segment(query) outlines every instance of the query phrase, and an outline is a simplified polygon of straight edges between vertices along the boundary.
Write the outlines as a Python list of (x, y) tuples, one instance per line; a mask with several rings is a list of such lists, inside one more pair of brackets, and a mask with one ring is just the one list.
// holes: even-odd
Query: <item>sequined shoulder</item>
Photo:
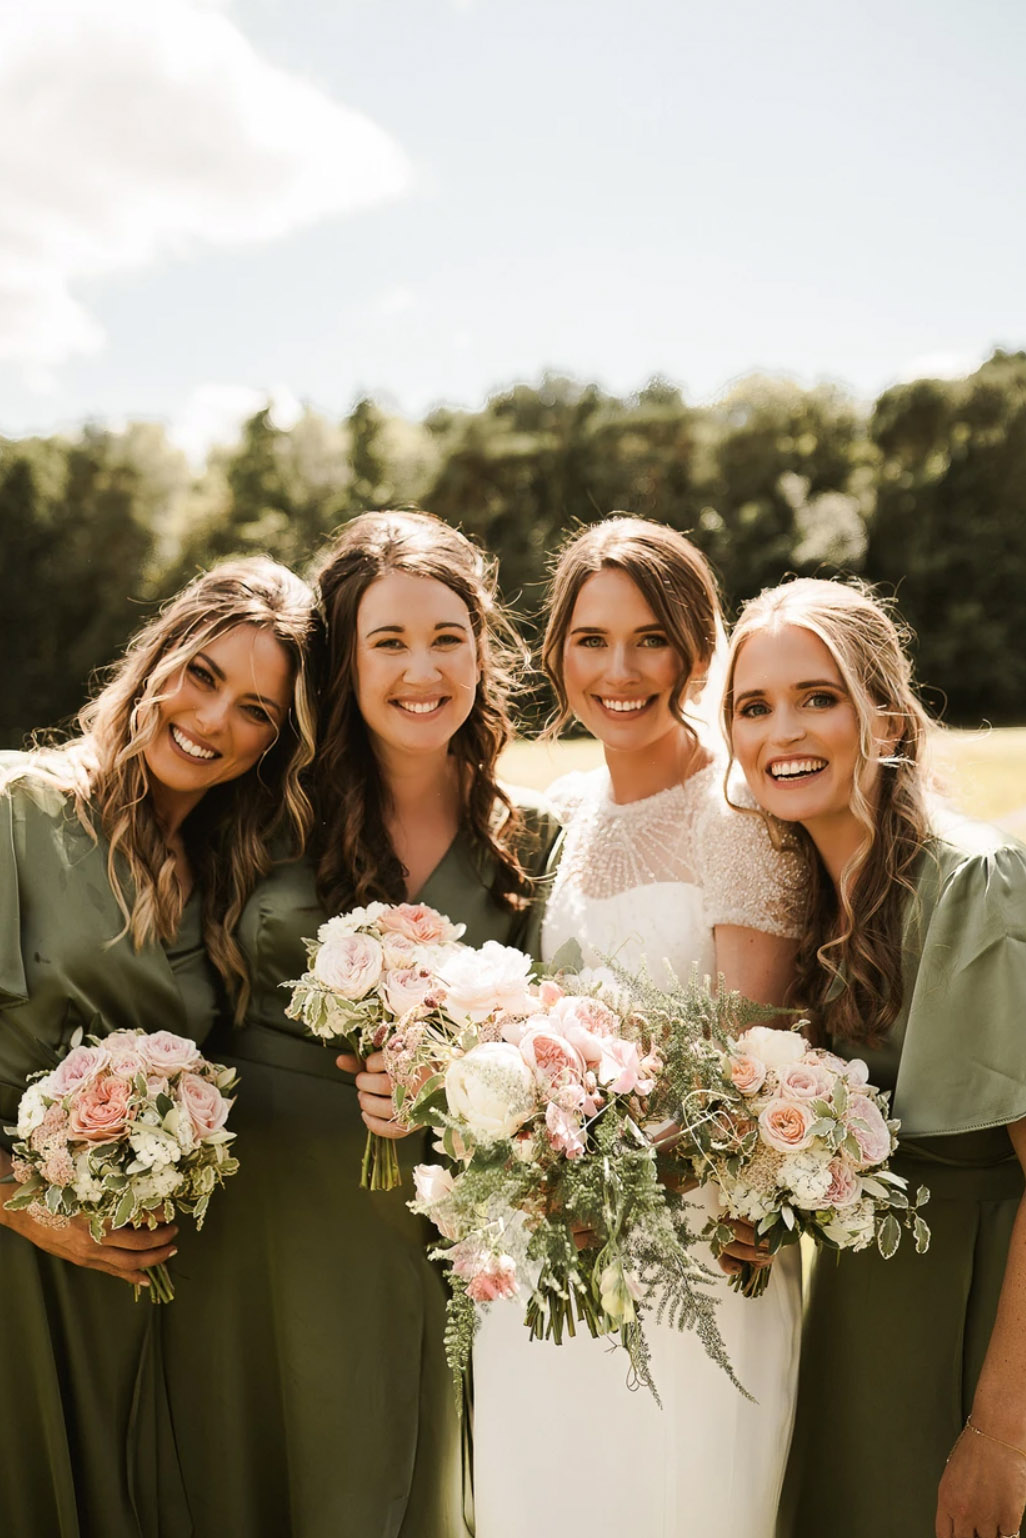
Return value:
[(786, 827), (763, 817), (745, 785), (732, 779), (725, 794), (722, 771), (708, 780), (705, 799), (696, 821), (697, 861), (702, 871), (707, 921), (712, 925), (736, 925), (791, 939), (800, 934), (799, 896), (804, 878), (804, 865), (797, 851), (788, 847)]

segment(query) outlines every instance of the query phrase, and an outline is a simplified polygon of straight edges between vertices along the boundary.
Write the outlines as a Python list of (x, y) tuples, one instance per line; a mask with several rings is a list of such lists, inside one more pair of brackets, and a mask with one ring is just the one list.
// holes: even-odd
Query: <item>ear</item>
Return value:
[(887, 759), (893, 757), (903, 736), (904, 728), (904, 719), (901, 713), (882, 711), (878, 715), (873, 734), (880, 759)]

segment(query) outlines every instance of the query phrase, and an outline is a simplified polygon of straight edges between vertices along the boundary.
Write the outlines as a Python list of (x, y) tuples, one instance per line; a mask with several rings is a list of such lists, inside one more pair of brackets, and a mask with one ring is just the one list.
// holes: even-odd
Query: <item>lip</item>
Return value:
[[(388, 702), (407, 717), (423, 720), (431, 720), (436, 718), (450, 702), (451, 696), (429, 696), (423, 699), (415, 697), (395, 697)], [(419, 707), (430, 703), (432, 699), (438, 701), (431, 710), (410, 707)]]
[[(193, 733), (187, 731), (176, 722), (171, 722), (168, 727), (168, 739), (174, 752), (181, 760), (194, 766), (213, 763), (222, 756), (213, 746)], [(200, 759), (192, 755), (180, 746), (175, 737), (175, 732), (206, 752), (212, 754), (211, 758)]]
[[(773, 785), (786, 788), (805, 785), (816, 782), (829, 767), (829, 761), (819, 754), (791, 754), (776, 757), (768, 761), (764, 767), (764, 772)], [(772, 772), (775, 766), (794, 766), (796, 773), (779, 777)], [(797, 767), (806, 764), (818, 766), (802, 771)]]
[[(658, 695), (650, 695), (637, 697), (612, 695), (605, 697), (592, 693), (591, 698), (594, 704), (598, 706), (606, 718), (614, 721), (634, 720), (646, 714), (658, 699)], [(618, 709), (607, 703), (607, 699), (616, 701), (618, 705), (631, 707), (624, 709)]]

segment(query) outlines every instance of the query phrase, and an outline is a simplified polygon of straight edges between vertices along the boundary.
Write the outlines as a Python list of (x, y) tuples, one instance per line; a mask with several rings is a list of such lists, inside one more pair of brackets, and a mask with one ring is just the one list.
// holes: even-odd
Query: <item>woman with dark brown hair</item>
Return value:
[[(677, 531), (642, 519), (614, 515), (583, 531), (561, 550), (552, 579), (543, 661), (559, 704), (556, 729), (572, 715), (602, 743), (605, 767), (559, 780), (548, 793), (566, 828), (541, 935), (546, 960), (573, 939), (591, 966), (612, 955), (627, 968), (687, 978), (694, 966), (757, 1000), (780, 1002), (792, 976), (796, 927), (789, 902), (794, 868), (775, 850), (760, 819), (740, 817), (724, 801), (724, 746), (698, 708), (717, 657), (722, 629), (716, 581), (701, 552)], [(492, 1311), (475, 1346), (475, 1462), (479, 1538), (515, 1538), (519, 1533), (550, 1531), (577, 1538), (599, 1531), (644, 1533), (647, 1538), (683, 1538), (711, 1532), (771, 1538), (787, 1449), (795, 1381), (799, 1306), (797, 1254), (780, 1257), (765, 1296), (755, 1301), (725, 1293), (717, 1317), (735, 1372), (757, 1402), (746, 1402), (693, 1335), (656, 1321), (651, 1327), (652, 1371), (664, 1404), (626, 1389), (624, 1359), (603, 1341), (583, 1337), (563, 1346), (531, 1342), (513, 1310)], [(740, 1224), (727, 1266), (760, 1261), (751, 1228)], [(534, 1472), (511, 1488), (507, 1470), (530, 1452)], [(696, 1192), (700, 1224), (716, 1202)], [(558, 1447), (558, 1454), (543, 1462), (535, 1449)]]
[[(237, 1532), (249, 1538), (457, 1538), (466, 1530), (462, 1435), (444, 1352), (445, 1283), (426, 1257), (430, 1235), (408, 1209), (412, 1166), (425, 1156), (421, 1134), (399, 1144), (405, 1184), (389, 1192), (360, 1190), (357, 1173), (367, 1128), (399, 1139), (379, 1059), (336, 1058), (285, 1015), (286, 983), (306, 968), (304, 943), (328, 916), (377, 900), (423, 902), (465, 924), (467, 942), (521, 942), (529, 924), (535, 875), (543, 869), (553, 826), (541, 809), (499, 784), (496, 762), (512, 731), (507, 711), (511, 651), (489, 563), (467, 539), (428, 513), (366, 513), (345, 525), (320, 562), (322, 713), (315, 781), (318, 827), (312, 859), (278, 868), (257, 891), (242, 918), (240, 936), (253, 977), (253, 1004), (230, 1046), (243, 1083), (235, 1120), (242, 1171), (191, 1256), (206, 1278), (173, 1323), (194, 1345), (173, 1355), (182, 1452), (198, 1538)], [(217, 1352), (219, 1367), (204, 1415), (186, 1417), (191, 1385), (180, 1375), (197, 1354)]]

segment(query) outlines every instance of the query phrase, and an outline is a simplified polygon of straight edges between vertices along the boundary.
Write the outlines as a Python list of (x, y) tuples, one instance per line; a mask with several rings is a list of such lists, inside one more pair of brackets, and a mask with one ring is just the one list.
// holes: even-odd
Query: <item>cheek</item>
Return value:
[(572, 705), (581, 698), (585, 690), (586, 681), (594, 677), (596, 673), (595, 658), (597, 654), (579, 647), (566, 647), (563, 656), (563, 680), (565, 692)]

